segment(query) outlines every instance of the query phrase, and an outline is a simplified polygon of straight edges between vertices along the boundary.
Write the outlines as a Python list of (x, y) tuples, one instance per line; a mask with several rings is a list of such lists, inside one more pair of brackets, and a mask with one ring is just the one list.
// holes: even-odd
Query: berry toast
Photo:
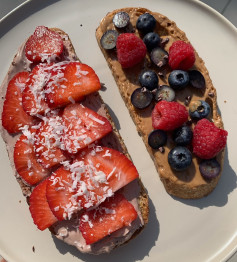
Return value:
[(3, 100), (1, 107), (2, 122), (1, 131), (2, 137), (6, 144), (9, 157), (16, 178), (29, 205), (30, 212), (34, 222), (40, 230), (49, 229), (56, 237), (86, 253), (99, 254), (109, 252), (115, 248), (127, 242), (141, 231), (147, 223), (149, 211), (148, 202), (148, 196), (128, 153), (125, 145), (98, 91), (101, 85), (98, 77), (92, 68), (80, 62), (68, 35), (62, 29), (39, 26), (19, 49), (1, 86), (1, 96)]
[(167, 192), (172, 195), (180, 198), (189, 199), (201, 198), (209, 194), (216, 187), (222, 172), (227, 133), (223, 128), (223, 123), (217, 107), (217, 95), (204, 62), (190, 43), (185, 33), (178, 28), (175, 23), (163, 15), (143, 8), (123, 8), (109, 13), (102, 19), (96, 31), (96, 39), (113, 75), (123, 99), (136, 126), (139, 134), (142, 138), (151, 157)]

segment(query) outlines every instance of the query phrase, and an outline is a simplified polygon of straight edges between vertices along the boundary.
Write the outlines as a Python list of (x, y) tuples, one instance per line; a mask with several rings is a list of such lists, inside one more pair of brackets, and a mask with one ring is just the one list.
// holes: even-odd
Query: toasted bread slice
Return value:
[[(126, 229), (129, 229), (125, 235), (122, 231), (120, 233), (110, 234), (109, 241), (106, 237), (98, 242), (91, 245), (86, 245), (78, 229), (75, 232), (75, 223), (79, 224), (76, 216), (70, 220), (58, 222), (50, 227), (49, 230), (58, 238), (69, 244), (74, 245), (82, 252), (88, 253), (99, 254), (105, 252), (109, 252), (113, 249), (127, 242), (138, 234), (145, 226), (148, 222), (149, 209), (148, 204), (148, 195), (140, 179), (137, 179), (120, 190), (121, 193), (125, 195), (130, 202), (137, 206), (137, 210), (139, 215), (139, 218), (132, 222), (132, 225)], [(110, 122), (113, 128), (112, 132), (101, 140), (101, 145), (113, 148), (121, 152), (131, 159), (124, 143), (110, 115), (108, 110), (99, 93), (97, 92), (87, 96), (83, 103), (86, 106), (107, 118)], [(21, 71), (31, 71), (32, 64), (27, 60), (24, 54), (25, 43), (23, 43), (14, 58), (6, 76), (1, 86), (1, 97), (5, 96), (8, 83), (15, 74)], [(17, 173), (15, 169), (13, 158), (14, 144), (21, 134), (11, 135), (1, 126), (1, 132), (3, 140), (5, 141), (10, 161), (17, 180), (21, 187), (23, 195), (28, 199), (31, 194), (33, 188), (25, 183)], [(63, 60), (75, 61), (79, 61), (69, 37), (63, 30), (56, 28), (49, 29), (55, 31), (60, 34), (63, 40), (64, 47), (63, 54)], [(67, 232), (67, 234), (62, 235), (62, 230)], [(2, 113), (2, 105), (1, 103), (0, 113)]]
[[(159, 76), (159, 85), (168, 85), (168, 77), (171, 70), (168, 66), (159, 68), (153, 64), (147, 54), (143, 62), (133, 67), (127, 69), (123, 69), (118, 61), (116, 54), (116, 50), (112, 50), (106, 51), (101, 45), (100, 41), (103, 34), (108, 30), (112, 29), (117, 30), (113, 24), (113, 18), (116, 13), (123, 11), (128, 13), (130, 17), (130, 24), (123, 30), (119, 30), (120, 33), (125, 32), (132, 32), (139, 36), (139, 32), (136, 28), (136, 22), (139, 16), (145, 13), (149, 13), (154, 16), (157, 22), (154, 31), (159, 34), (164, 45), (164, 49), (168, 52), (171, 45), (174, 41), (181, 40), (190, 43), (185, 33), (178, 28), (175, 22), (163, 15), (144, 8), (123, 8), (108, 13), (102, 20), (96, 31), (96, 37), (100, 48), (110, 68), (118, 87), (122, 97), (137, 128), (138, 133), (142, 138), (150, 155), (153, 160), (160, 177), (168, 193), (177, 197), (188, 199), (200, 198), (209, 194), (216, 186), (220, 178), (221, 173), (215, 178), (208, 181), (204, 179), (200, 173), (198, 165), (198, 158), (193, 156), (192, 164), (187, 170), (180, 172), (172, 170), (168, 163), (168, 154), (170, 149), (175, 145), (169, 137), (167, 144), (164, 148), (164, 152), (152, 149), (148, 144), (148, 136), (152, 129), (152, 125), (151, 114), (154, 104), (143, 110), (136, 110), (132, 104), (130, 98), (132, 93), (136, 88), (140, 87), (138, 77), (141, 71), (145, 69), (153, 69)], [(194, 88), (186, 88), (176, 93), (176, 101), (186, 105), (187, 98), (193, 100), (201, 99), (209, 103), (211, 107), (211, 113), (209, 117), (215, 124), (218, 128), (223, 128), (223, 123), (217, 108), (217, 95), (204, 62), (195, 50), (196, 61), (193, 69), (199, 70), (204, 76), (206, 84), (205, 90), (198, 90)], [(217, 159), (221, 166), (221, 171), (223, 167), (224, 150), (218, 154)]]

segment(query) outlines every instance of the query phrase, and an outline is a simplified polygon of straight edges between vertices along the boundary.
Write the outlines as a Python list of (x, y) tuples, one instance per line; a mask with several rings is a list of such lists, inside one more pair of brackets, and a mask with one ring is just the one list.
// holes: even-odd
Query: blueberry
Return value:
[(183, 146), (190, 144), (191, 141), (193, 136), (193, 133), (190, 127), (188, 126), (182, 126), (174, 130), (173, 134), (173, 138), (174, 142), (178, 145)]
[(156, 21), (154, 17), (150, 14), (149, 13), (145, 13), (141, 15), (140, 15), (138, 19), (136, 24), (136, 28), (143, 33), (145, 33), (152, 32), (154, 29), (156, 25)]
[(155, 100), (158, 101), (164, 100), (169, 102), (173, 101), (175, 97), (175, 93), (173, 89), (170, 87), (166, 85), (162, 85), (159, 89), (156, 90), (155, 96)]
[(173, 70), (170, 74), (168, 78), (169, 85), (173, 88), (179, 90), (177, 89), (181, 89), (185, 87), (189, 84), (189, 76), (188, 72), (181, 70)]
[(128, 13), (124, 12), (119, 12), (115, 14), (113, 18), (113, 22), (115, 26), (115, 27), (120, 28), (124, 28), (128, 25), (130, 21), (130, 17), (129, 17)]
[(168, 162), (173, 169), (177, 171), (181, 171), (186, 169), (191, 165), (192, 161), (192, 155), (190, 151), (185, 147), (181, 146), (177, 146), (170, 151), (168, 155)]
[(158, 34), (154, 32), (150, 32), (148, 33), (144, 36), (143, 41), (145, 44), (148, 50), (152, 50), (154, 48), (159, 46), (160, 44), (160, 38)]
[(210, 105), (206, 102), (202, 100), (194, 100), (196, 101), (192, 101), (189, 106), (189, 114), (191, 118), (200, 120), (199, 119), (205, 118), (209, 115), (211, 108), (210, 110)]
[(204, 160), (200, 163), (199, 168), (201, 175), (206, 179), (212, 179), (218, 176), (220, 172), (221, 168), (220, 165), (216, 159), (207, 159), (209, 160)]
[(157, 149), (165, 145), (167, 141), (167, 136), (166, 132), (162, 130), (157, 129), (155, 130), (154, 130), (149, 134), (148, 139), (148, 143), (151, 148), (156, 149)]
[(139, 82), (142, 87), (145, 87), (151, 91), (156, 88), (158, 88), (158, 77), (155, 71), (149, 70), (145, 71), (143, 71), (139, 76)]
[(111, 50), (111, 49), (115, 48), (118, 35), (118, 32), (114, 30), (109, 30), (105, 32), (102, 36), (100, 42), (102, 47), (107, 50)]
[(157, 47), (153, 49), (150, 54), (150, 57), (153, 63), (159, 67), (161, 67), (167, 64), (168, 60), (168, 54), (165, 50), (160, 47)]
[(149, 106), (151, 103), (153, 99), (153, 95), (152, 94), (148, 89), (142, 87), (140, 88), (135, 89), (131, 96), (131, 101), (134, 107), (136, 107), (138, 109), (143, 109)]
[(192, 70), (188, 72), (189, 74), (190, 82), (191, 86), (195, 87), (196, 88), (201, 89), (205, 88), (205, 79), (201, 72), (196, 70)]

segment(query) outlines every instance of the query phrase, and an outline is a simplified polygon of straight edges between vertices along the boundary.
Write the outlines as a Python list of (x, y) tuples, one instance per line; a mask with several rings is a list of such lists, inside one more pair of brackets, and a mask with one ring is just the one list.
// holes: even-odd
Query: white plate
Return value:
[[(150, 220), (148, 226), (137, 238), (110, 254), (97, 257), (82, 254), (75, 249), (52, 237), (48, 231), (41, 232), (34, 226), (27, 206), (11, 170), (4, 144), (0, 138), (1, 155), (0, 160), (1, 171), (0, 180), (0, 254), (10, 261), (24, 262), (81, 261), (121, 261), (125, 262), (134, 261), (218, 261), (225, 260), (235, 251), (237, 244), (237, 207), (236, 173), (237, 167), (236, 156), (237, 141), (236, 137), (237, 131), (236, 115), (237, 111), (237, 79), (236, 74), (237, 48), (237, 29), (216, 12), (198, 1), (176, 0), (126, 0), (112, 1), (108, 0), (66, 1), (42, 1), (32, 0), (13, 12), (0, 23), (0, 81), (2, 81), (18, 47), (34, 30), (37, 25), (45, 25), (51, 27), (58, 27), (64, 30), (69, 34), (79, 56), (83, 62), (88, 64), (94, 68), (107, 89), (102, 95), (104, 99), (114, 113), (114, 117), (131, 155), (139, 171), (150, 197)], [(144, 146), (127, 111), (105, 61), (97, 45), (95, 37), (95, 30), (101, 19), (108, 11), (127, 6), (142, 6), (164, 14), (176, 22), (179, 27), (184, 30), (206, 64), (218, 92), (218, 101), (226, 128), (229, 132), (227, 151), (223, 175), (215, 191), (207, 197), (199, 200), (181, 200), (173, 198), (166, 193)], [(31, 250), (34, 245), (35, 251)]]

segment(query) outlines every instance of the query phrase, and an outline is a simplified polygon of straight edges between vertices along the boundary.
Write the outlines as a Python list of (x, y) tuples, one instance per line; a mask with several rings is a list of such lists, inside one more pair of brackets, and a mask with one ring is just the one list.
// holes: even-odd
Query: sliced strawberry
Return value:
[(116, 150), (98, 146), (93, 149), (88, 149), (77, 156), (73, 163), (58, 169), (49, 181), (47, 188), (47, 198), (51, 209), (55, 216), (60, 220), (70, 217), (75, 211), (79, 211), (83, 208), (89, 208), (99, 204), (109, 197), (113, 195), (113, 193), (138, 177), (138, 173), (132, 162), (125, 156)]
[(30, 115), (33, 115), (42, 114), (48, 111), (49, 111), (49, 107), (45, 99), (44, 87), (49, 79), (50, 75), (50, 71), (51, 71), (53, 67), (52, 65), (44, 64), (40, 64), (36, 66), (35, 66), (32, 71), (27, 82), (24, 90), (22, 96), (22, 102), (24, 110)]
[(63, 41), (61, 37), (57, 32), (53, 31), (48, 28), (44, 26), (37, 26), (33, 34), (29, 38), (26, 43), (25, 50), (25, 54), (28, 59), (33, 62), (41, 62), (48, 61), (54, 59), (58, 56), (60, 56), (63, 50)]
[(29, 76), (29, 72), (21, 72), (17, 74), (10, 80), (10, 81), (7, 88), (7, 91), (4, 103), (2, 115), (2, 124), (5, 129), (10, 133), (15, 133), (20, 132), (22, 127), (26, 125), (30, 126), (34, 124), (35, 123), (35, 119), (27, 114), (26, 113), (23, 109), (22, 104), (22, 91), (25, 87), (25, 84)]
[(137, 217), (137, 213), (133, 205), (127, 201), (123, 195), (119, 194), (115, 194), (114, 197), (109, 198), (98, 207), (94, 209), (89, 211), (85, 211), (82, 215), (80, 219), (79, 228), (85, 240), (87, 245), (92, 244), (100, 240), (106, 236), (112, 233), (125, 226), (129, 226)]
[(65, 127), (63, 138), (63, 142), (65, 145), (65, 149), (70, 153), (76, 153), (90, 144), (100, 139), (112, 131), (112, 127), (109, 121), (104, 117), (98, 114), (92, 110), (80, 104), (76, 103), (68, 106), (64, 109), (63, 115), (63, 119)]
[(53, 214), (48, 204), (46, 197), (46, 193), (47, 179), (46, 179), (34, 188), (30, 197), (29, 203), (29, 207), (34, 223), (40, 230), (44, 230), (52, 225), (56, 222), (57, 222), (57, 219)]
[(40, 127), (37, 129), (34, 142), (34, 147), (37, 158), (38, 156), (38, 160), (42, 165), (42, 166), (46, 168), (50, 168), (58, 164), (62, 161), (66, 160), (66, 157), (61, 149), (62, 147), (61, 138), (63, 133), (62, 118), (59, 116), (56, 116), (48, 118), (45, 117), (43, 122), (41, 122)]
[(33, 140), (34, 140), (32, 132), (28, 132), (28, 137), (24, 135), (21, 135), (19, 139), (17, 141), (15, 145), (14, 152), (14, 161), (16, 169), (21, 178), (30, 185), (34, 185), (36, 184), (45, 178), (49, 173), (46, 169), (45, 170), (39, 162), (38, 164), (37, 158), (34, 151), (33, 144)]
[(69, 62), (63, 66), (59, 69), (54, 71), (46, 87), (46, 96), (48, 103), (51, 108), (59, 107), (82, 100), (85, 96), (89, 94), (99, 90), (101, 86), (100, 82), (98, 77), (92, 68), (85, 64), (78, 62)]

